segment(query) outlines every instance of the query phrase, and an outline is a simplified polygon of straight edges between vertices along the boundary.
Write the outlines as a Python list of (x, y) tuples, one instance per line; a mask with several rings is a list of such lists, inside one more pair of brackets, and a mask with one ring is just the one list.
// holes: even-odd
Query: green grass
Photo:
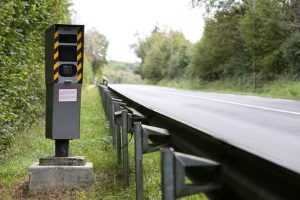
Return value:
[(204, 91), (211, 92), (232, 93), (236, 94), (251, 95), (262, 96), (276, 98), (284, 98), (289, 99), (300, 100), (300, 81), (296, 81), (278, 80), (270, 82), (260, 85), (254, 91), (251, 81), (245, 81), (242, 83), (237, 81), (229, 80), (223, 80), (208, 82), (204, 82), (199, 80), (191, 79), (179, 79), (175, 80), (164, 80), (160, 81), (157, 85), (181, 89), (199, 90)]
[[(112, 139), (108, 129), (108, 125), (104, 115), (98, 91), (95, 87), (90, 86), (83, 88), (82, 100), (81, 123), (81, 138), (70, 142), (70, 154), (76, 156), (82, 155), (86, 157), (87, 161), (94, 163), (94, 183), (91, 188), (59, 191), (55, 191), (33, 194), (28, 193), (28, 168), (33, 162), (37, 162), (40, 157), (51, 156), (54, 154), (54, 141), (45, 139), (44, 134), (44, 119), (39, 119), (30, 129), (19, 134), (14, 139), (13, 146), (5, 158), (2, 159), (0, 165), (0, 187), (1, 199), (9, 200), (10, 199), (96, 199), (135, 199), (134, 170), (134, 161), (133, 152), (134, 146), (133, 141), (129, 144), (130, 160), (130, 187), (124, 187), (122, 183), (120, 166), (116, 164), (116, 153), (112, 146)], [(144, 155), (144, 181), (145, 199), (161, 199), (160, 182), (160, 163), (159, 152)], [(183, 199), (206, 199), (204, 195), (197, 195)]]

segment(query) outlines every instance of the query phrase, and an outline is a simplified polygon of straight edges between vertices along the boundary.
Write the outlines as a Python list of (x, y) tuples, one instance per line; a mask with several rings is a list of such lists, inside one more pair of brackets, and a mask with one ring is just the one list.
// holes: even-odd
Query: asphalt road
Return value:
[(108, 86), (130, 99), (152, 110), (184, 123), (194, 128), (204, 132), (216, 138), (239, 148), (247, 151), (300, 174), (300, 101), (268, 98), (218, 93), (188, 91), (152, 86), (115, 84), (111, 84)]

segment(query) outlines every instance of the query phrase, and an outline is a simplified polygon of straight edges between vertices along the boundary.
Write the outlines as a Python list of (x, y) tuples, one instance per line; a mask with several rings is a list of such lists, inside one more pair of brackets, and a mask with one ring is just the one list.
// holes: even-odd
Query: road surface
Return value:
[(154, 111), (181, 122), (225, 142), (270, 161), (300, 174), (300, 101), (268, 98), (259, 97), (217, 93), (180, 90), (161, 87), (152, 86), (117, 84), (110, 84), (109, 87), (130, 99)]

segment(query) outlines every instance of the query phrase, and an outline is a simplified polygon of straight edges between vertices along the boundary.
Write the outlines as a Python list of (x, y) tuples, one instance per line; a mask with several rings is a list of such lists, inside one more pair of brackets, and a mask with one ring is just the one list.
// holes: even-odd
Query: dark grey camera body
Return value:
[(65, 140), (76, 139), (80, 137), (80, 115), (81, 93), (81, 89), (83, 74), (83, 63), (84, 27), (81, 25), (71, 25), (55, 24), (46, 29), (45, 34), (45, 59), (46, 101), (46, 138), (57, 140)]

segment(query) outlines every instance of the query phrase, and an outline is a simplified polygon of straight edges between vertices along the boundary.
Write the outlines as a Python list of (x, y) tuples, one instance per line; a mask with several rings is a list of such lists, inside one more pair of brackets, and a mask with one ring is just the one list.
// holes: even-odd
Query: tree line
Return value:
[(181, 32), (172, 30), (166, 30), (155, 27), (149, 36), (142, 38), (138, 38), (138, 42), (133, 46), (136, 54), (141, 60), (140, 71), (141, 76), (153, 82), (157, 82), (163, 79), (185, 78), (196, 78), (205, 81), (211, 81), (229, 79), (243, 83), (250, 82), (256, 87), (266, 82), (282, 78), (283, 77), (292, 81), (300, 80), (300, 1), (294, 0), (192, 0), (193, 6), (201, 6), (206, 8), (204, 33), (201, 39), (195, 44), (190, 43)]

